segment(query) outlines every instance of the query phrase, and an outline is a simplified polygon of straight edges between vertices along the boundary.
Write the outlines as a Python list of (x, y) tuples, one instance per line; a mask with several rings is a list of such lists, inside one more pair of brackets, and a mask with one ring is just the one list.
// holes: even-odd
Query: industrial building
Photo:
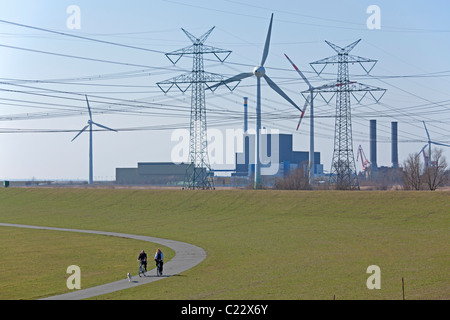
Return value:
[[(309, 152), (293, 150), (293, 135), (276, 133), (270, 133), (264, 128), (261, 133), (260, 141), (261, 151), (260, 159), (262, 164), (261, 166), (263, 175), (275, 177), (285, 177), (301, 166), (307, 170), (309, 161)], [(123, 185), (183, 185), (189, 164), (177, 164), (170, 162), (159, 162), (155, 163), (138, 163), (138, 168), (116, 168), (116, 183)], [(211, 173), (212, 177), (217, 172), (224, 171), (231, 172), (231, 185), (244, 185), (255, 172), (255, 134), (248, 131), (248, 119), (247, 104), (248, 98), (244, 98), (244, 128), (242, 152), (235, 153), (235, 170), (218, 170)], [(323, 175), (323, 166), (320, 162), (320, 152), (314, 152), (314, 175), (317, 176)]]
[[(309, 159), (309, 152), (299, 151), (293, 151), (293, 136), (288, 134), (261, 134), (261, 159), (263, 163), (262, 168), (272, 167), (271, 173), (276, 171), (275, 176), (281, 177), (286, 176), (300, 166), (307, 166)], [(243, 148), (244, 152), (240, 153), (236, 153), (235, 157), (236, 161), (236, 169), (232, 176), (250, 176), (254, 173), (255, 153), (255, 134), (244, 134), (244, 144)], [(323, 174), (323, 166), (320, 162), (320, 152), (314, 152), (314, 171), (315, 175), (319, 175)], [(274, 171), (274, 165), (276, 168)]]
[(188, 164), (177, 164), (170, 162), (157, 162), (153, 163), (138, 163), (137, 168), (116, 168), (116, 184), (125, 185), (179, 185), (183, 183), (188, 168)]
[[(309, 152), (299, 151), (293, 151), (293, 136), (288, 134), (261, 134), (263, 170), (271, 166), (270, 176), (281, 177), (286, 176), (300, 166), (306, 168), (309, 157)], [(116, 184), (123, 185), (168, 185), (179, 186), (183, 184), (189, 165), (184, 163), (178, 164), (170, 162), (145, 162), (137, 164), (137, 168), (116, 168)], [(244, 140), (243, 152), (235, 153), (235, 169), (232, 171), (231, 176), (244, 178), (249, 177), (254, 174), (255, 152), (254, 144), (255, 138), (255, 134), (244, 134)], [(319, 175), (323, 174), (323, 166), (320, 162), (320, 153), (315, 151), (315, 174)]]

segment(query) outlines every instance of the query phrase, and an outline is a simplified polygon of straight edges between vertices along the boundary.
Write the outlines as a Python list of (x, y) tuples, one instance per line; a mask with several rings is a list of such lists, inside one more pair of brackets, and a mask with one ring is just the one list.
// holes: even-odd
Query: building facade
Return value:
[[(266, 175), (281, 176), (287, 176), (290, 172), (295, 170), (298, 167), (303, 165), (306, 170), (309, 160), (309, 152), (297, 151), (293, 151), (293, 136), (288, 134), (261, 134), (261, 160), (263, 173), (266, 168)], [(236, 172), (232, 173), (232, 176), (250, 176), (254, 173), (255, 163), (255, 134), (244, 134), (244, 144), (243, 148), (244, 152), (240, 153), (236, 153), (235, 157), (236, 163)], [(315, 151), (314, 158), (315, 163), (314, 170), (316, 175), (323, 174), (323, 166), (320, 162), (320, 153)]]
[(177, 164), (170, 162), (156, 162), (154, 163), (138, 163), (137, 168), (116, 168), (116, 184), (125, 185), (182, 185), (184, 181), (187, 169), (188, 169), (188, 164)]

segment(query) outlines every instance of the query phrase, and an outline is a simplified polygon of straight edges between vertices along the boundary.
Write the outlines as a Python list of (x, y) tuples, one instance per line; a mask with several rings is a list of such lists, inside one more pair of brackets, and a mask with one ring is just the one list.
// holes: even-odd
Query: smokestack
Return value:
[(248, 129), (248, 97), (244, 97), (244, 133), (247, 133)]
[(370, 120), (370, 160), (372, 169), (375, 170), (377, 169), (377, 150), (376, 125), (376, 120)]
[(396, 122), (392, 122), (391, 125), (391, 132), (392, 148), (391, 152), (392, 160), (392, 166), (393, 168), (397, 168), (399, 167), (398, 158), (398, 123)]

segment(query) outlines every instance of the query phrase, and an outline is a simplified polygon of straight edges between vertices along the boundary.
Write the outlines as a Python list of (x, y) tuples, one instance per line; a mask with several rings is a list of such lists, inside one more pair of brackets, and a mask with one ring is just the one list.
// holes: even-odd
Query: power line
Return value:
[(46, 51), (34, 49), (12, 46), (1, 44), (0, 43), (0, 47), (3, 47), (18, 50), (30, 52), (50, 55), (76, 59), (96, 62), (100, 62), (104, 63), (120, 65), (129, 66), (151, 68), (150, 66), (131, 63), (120, 62), (108, 60), (92, 58), (77, 56), (59, 53), (57, 53)]
[(0, 23), (8, 24), (24, 28), (26, 28), (40, 31), (59, 35), (90, 41), (111, 45), (139, 50), (156, 53), (159, 53), (164, 54), (164, 52), (157, 50), (127, 45), (114, 42), (96, 39), (78, 35), (74, 34), (70, 34), (43, 28), (27, 25), (4, 20), (0, 20)]

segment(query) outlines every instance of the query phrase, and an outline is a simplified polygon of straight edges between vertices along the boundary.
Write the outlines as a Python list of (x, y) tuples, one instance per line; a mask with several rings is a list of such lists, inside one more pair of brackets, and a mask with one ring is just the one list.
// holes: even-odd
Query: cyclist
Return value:
[[(144, 250), (142, 250), (137, 260), (138, 261), (140, 262), (140, 266), (144, 267), (143, 268), (143, 273), (147, 271), (147, 255)], [(139, 276), (141, 276), (140, 274), (139, 272)]]
[(155, 254), (154, 260), (156, 263), (157, 269), (159, 264), (159, 272), (161, 276), (163, 273), (163, 255), (162, 251), (158, 248)]

